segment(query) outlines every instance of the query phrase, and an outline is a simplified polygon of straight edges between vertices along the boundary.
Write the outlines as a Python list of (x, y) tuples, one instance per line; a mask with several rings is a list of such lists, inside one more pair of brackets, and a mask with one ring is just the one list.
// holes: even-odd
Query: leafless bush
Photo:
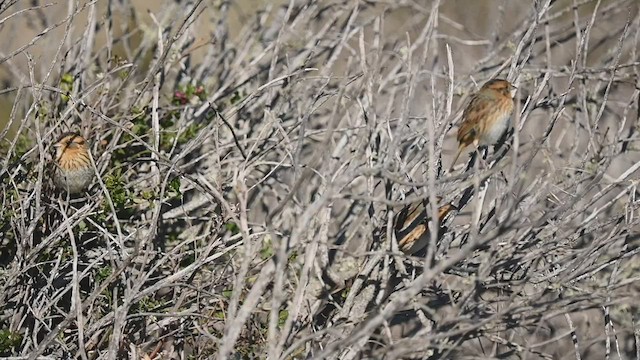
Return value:
[[(146, 13), (128, 2), (89, 1), (28, 7), (17, 1), (0, 4), (1, 24), (5, 39), (25, 31), (29, 39), (16, 38), (0, 55), (9, 80), (3, 93), (12, 100), (8, 123), (2, 130), (1, 201), (0, 351), (3, 356), (64, 358), (411, 358), (450, 359), (483, 358), (605, 358), (640, 359), (637, 187), (640, 164), (636, 155), (640, 84), (638, 52), (640, 17), (636, 0), (387, 2), (293, 1), (242, 11), (233, 2), (164, 2), (162, 8)], [(456, 145), (454, 132), (468, 97), (484, 80), (504, 76), (519, 87), (513, 129), (502, 143), (447, 172)], [(58, 134), (72, 129), (90, 138), (98, 180), (84, 197), (70, 199), (50, 189), (48, 150)], [(416, 257), (400, 253), (392, 229), (393, 217), (402, 206), (425, 199), (433, 214), (441, 200), (459, 208), (442, 221), (428, 219), (433, 241)]]

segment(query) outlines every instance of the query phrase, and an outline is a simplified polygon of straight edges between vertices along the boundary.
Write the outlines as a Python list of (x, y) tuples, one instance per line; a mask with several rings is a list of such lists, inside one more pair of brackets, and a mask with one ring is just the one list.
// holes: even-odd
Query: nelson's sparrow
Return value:
[[(430, 240), (430, 230), (428, 229), (429, 219), (427, 215), (428, 201), (421, 201), (412, 204), (405, 207), (399, 212), (394, 220), (394, 229), (400, 250), (406, 254), (411, 255), (421, 250), (427, 245)], [(442, 222), (447, 215), (453, 210), (457, 209), (454, 205), (449, 204), (438, 207), (438, 216), (439, 222)]]
[(55, 149), (55, 154), (53, 176), (54, 183), (59, 188), (66, 191), (70, 194), (80, 193), (88, 187), (93, 179), (95, 174), (91, 163), (88, 145), (85, 139), (77, 133), (64, 133), (53, 146)]
[(500, 79), (493, 79), (485, 83), (480, 90), (471, 97), (471, 100), (463, 112), (462, 121), (457, 134), (458, 150), (451, 166), (452, 169), (462, 152), (468, 145), (473, 144), (476, 148), (481, 145), (488, 145), (495, 144), (505, 132), (509, 126), (510, 122), (510, 118), (514, 108), (514, 104), (513, 97), (516, 87), (506, 80)]

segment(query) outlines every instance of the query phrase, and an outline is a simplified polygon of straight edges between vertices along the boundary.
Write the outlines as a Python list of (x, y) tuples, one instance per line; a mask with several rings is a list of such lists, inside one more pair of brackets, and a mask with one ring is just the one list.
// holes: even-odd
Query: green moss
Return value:
[(22, 157), (26, 152), (34, 146), (33, 136), (30, 135), (23, 132), (18, 135), (16, 139), (15, 147), (13, 149), (13, 154), (9, 154), (10, 147), (11, 143), (7, 141), (0, 141), (0, 156), (5, 157), (3, 156), (11, 155), (11, 160), (15, 161)]
[[(120, 171), (115, 171), (114, 173), (107, 175), (104, 182), (113, 202), (114, 207), (118, 210), (123, 210), (130, 200), (126, 188), (125, 189), (126, 182), (122, 175)], [(108, 203), (107, 205), (106, 201), (103, 205), (103, 211), (109, 211)]]
[(224, 225), (226, 230), (230, 232), (234, 235), (239, 233), (240, 231), (240, 229), (238, 225), (234, 222), (229, 221)]
[(165, 304), (165, 302), (157, 300), (149, 296), (145, 296), (132, 307), (132, 311), (135, 313), (142, 312), (148, 312), (155, 311), (159, 308), (163, 307)]
[(62, 93), (61, 97), (64, 103), (69, 102), (69, 96), (67, 95), (73, 91), (73, 87), (74, 77), (72, 74), (66, 73), (62, 75), (60, 82), (60, 89)]
[(263, 245), (260, 251), (260, 255), (263, 260), (269, 259), (270, 258), (274, 255), (274, 251), (271, 240), (267, 239), (263, 241)]
[(179, 177), (175, 177), (169, 182), (168, 186), (170, 191), (172, 191), (178, 194), (181, 194), (180, 188), (181, 184), (181, 181)]
[(279, 316), (278, 326), (281, 328), (283, 327), (289, 315), (288, 311), (286, 310), (280, 310), (279, 315)]
[(100, 268), (96, 274), (96, 280), (99, 284), (100, 283), (104, 281), (112, 274), (113, 270), (110, 266), (105, 266)]
[(4, 354), (11, 353), (13, 349), (19, 347), (22, 342), (22, 335), (11, 331), (7, 329), (2, 329), (4, 330), (0, 330), (0, 354)]
[(233, 93), (232, 97), (229, 100), (230, 105), (234, 105), (238, 103), (243, 100), (246, 96), (246, 95), (244, 92), (237, 90)]
[(225, 297), (227, 299), (231, 299), (232, 293), (233, 291), (229, 289), (227, 290), (223, 290), (222, 293), (223, 297)]

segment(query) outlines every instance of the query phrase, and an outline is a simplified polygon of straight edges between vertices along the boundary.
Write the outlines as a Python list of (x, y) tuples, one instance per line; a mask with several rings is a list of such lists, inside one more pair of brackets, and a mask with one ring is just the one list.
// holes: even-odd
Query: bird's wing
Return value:
[(466, 107), (462, 118), (462, 122), (458, 131), (457, 138), (460, 146), (466, 146), (474, 142), (482, 131), (481, 127), (483, 122), (481, 120), (487, 117), (488, 113), (491, 109), (483, 104), (483, 99), (478, 96), (474, 96), (467, 107)]

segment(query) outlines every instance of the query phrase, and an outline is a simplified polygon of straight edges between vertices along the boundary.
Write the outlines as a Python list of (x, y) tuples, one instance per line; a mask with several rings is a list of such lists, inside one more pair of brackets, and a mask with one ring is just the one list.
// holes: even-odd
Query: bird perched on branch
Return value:
[(495, 144), (505, 132), (509, 126), (510, 122), (510, 118), (514, 108), (513, 96), (516, 89), (510, 82), (502, 79), (492, 79), (485, 83), (480, 90), (471, 97), (471, 100), (463, 112), (462, 121), (457, 136), (457, 140), (459, 144), (457, 153), (452, 163), (451, 168), (452, 169), (462, 152), (468, 145), (473, 144), (475, 147)]
[[(408, 205), (403, 208), (397, 215), (394, 220), (394, 229), (399, 248), (407, 255), (412, 255), (426, 247), (430, 240), (431, 233), (428, 227), (430, 219), (427, 214), (427, 210), (429, 210), (428, 202), (425, 200)], [(438, 223), (441, 223), (450, 212), (458, 209), (452, 204), (446, 204), (438, 208)]]
[(54, 167), (52, 176), (56, 187), (70, 194), (76, 194), (81, 192), (89, 186), (94, 178), (95, 174), (90, 158), (89, 149), (87, 142), (83, 137), (76, 133), (64, 133), (53, 146), (55, 150)]

